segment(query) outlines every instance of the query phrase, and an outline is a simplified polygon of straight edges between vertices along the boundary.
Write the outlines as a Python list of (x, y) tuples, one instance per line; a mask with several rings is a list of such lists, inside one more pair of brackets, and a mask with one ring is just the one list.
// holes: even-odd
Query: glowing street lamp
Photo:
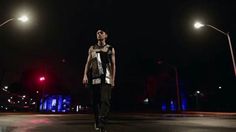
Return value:
[(41, 82), (45, 81), (45, 77), (43, 76), (39, 78), (40, 83)]
[(4, 90), (5, 88), (7, 91), (8, 87), (9, 86), (4, 86)]
[(25, 23), (26, 22), (28, 22), (29, 18), (28, 17), (24, 15), (24, 16), (19, 17), (17, 20), (18, 20)]
[(196, 27), (197, 29), (202, 27), (206, 25), (201, 24), (203, 23), (197, 22), (194, 24), (195, 29)]
[(198, 90), (195, 92), (198, 94), (202, 93)]
[(195, 28), (198, 29), (202, 27), (205, 27), (206, 26), (211, 28), (227, 36), (229, 46), (231, 55), (232, 61), (234, 71), (234, 75), (236, 78), (236, 68), (234, 56), (233, 50), (230, 37), (229, 32), (227, 32), (227, 33), (211, 25), (207, 24), (203, 24), (199, 22), (196, 22), (194, 25)]
[(5, 21), (1, 24), (0, 23), (0, 27), (4, 26), (6, 24), (11, 21), (16, 20), (17, 20), (24, 23), (28, 22), (29, 18), (25, 15), (22, 16), (18, 18), (12, 18)]
[(145, 98), (143, 102), (146, 104), (150, 103), (149, 102), (149, 99), (147, 97), (146, 100)]

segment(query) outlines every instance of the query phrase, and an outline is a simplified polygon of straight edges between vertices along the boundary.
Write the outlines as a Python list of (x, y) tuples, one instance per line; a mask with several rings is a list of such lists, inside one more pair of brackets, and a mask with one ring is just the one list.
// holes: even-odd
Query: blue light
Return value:
[(52, 97), (48, 97), (50, 98), (47, 100), (45, 100), (46, 104), (47, 104), (46, 109), (46, 111), (48, 111), (52, 109)]
[(41, 99), (40, 106), (40, 111), (51, 112), (68, 112), (70, 111), (71, 97), (69, 96), (55, 95), (51, 95), (53, 96), (47, 96), (44, 100), (44, 101), (43, 103)]
[(56, 112), (57, 103), (57, 99), (54, 97), (52, 100), (51, 107), (52, 105), (51, 110), (52, 112)]
[(40, 111), (44, 110), (43, 109), (42, 98), (40, 101)]
[(43, 110), (46, 110), (47, 106), (47, 101), (48, 100), (44, 99), (43, 106)]
[(161, 106), (162, 111), (166, 111), (167, 108), (165, 103), (162, 103), (162, 108)]
[(170, 110), (172, 111), (176, 111), (175, 105), (173, 100), (171, 100), (170, 103)]
[(56, 102), (57, 100), (56, 99), (52, 99), (52, 106), (56, 106)]
[(59, 95), (58, 98), (58, 112), (62, 112), (62, 105), (63, 103), (62, 102), (63, 100), (61, 95)]
[(182, 109), (184, 112), (187, 108), (187, 101), (184, 97), (182, 100)]

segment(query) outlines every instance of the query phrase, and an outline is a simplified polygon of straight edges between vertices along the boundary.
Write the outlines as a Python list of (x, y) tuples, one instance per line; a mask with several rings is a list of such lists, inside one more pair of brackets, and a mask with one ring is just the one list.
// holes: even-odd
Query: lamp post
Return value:
[(177, 67), (173, 66), (172, 67), (174, 68), (175, 72), (175, 77), (176, 81), (175, 79), (176, 83), (176, 89), (177, 99), (178, 107), (178, 111), (181, 111), (180, 101), (180, 97), (179, 84), (179, 77)]
[(28, 21), (29, 20), (27, 16), (22, 16), (18, 18), (12, 18), (7, 20), (0, 24), (0, 27), (4, 26), (6, 24), (11, 21), (16, 20), (20, 21), (24, 23)]
[[(179, 111), (180, 113), (181, 109), (180, 95), (179, 86), (179, 76), (178, 71), (176, 66), (171, 65), (167, 63), (164, 64), (166, 64), (170, 67), (174, 69), (175, 73), (175, 77), (176, 89), (177, 105), (177, 111)], [(162, 64), (164, 62), (160, 60), (156, 62), (159, 64)]]
[[(42, 105), (41, 105), (42, 107), (41, 107), (41, 110), (43, 110), (43, 105), (44, 105), (44, 89), (45, 89), (45, 86), (46, 84), (45, 84), (45, 77), (44, 76), (39, 77), (39, 80), (42, 83), (42, 87), (41, 87), (41, 97), (42, 97), (41, 99), (42, 99)], [(39, 106), (40, 106), (40, 103), (39, 103)], [(40, 107), (39, 108), (40, 108)]]
[[(44, 86), (46, 84), (44, 84), (45, 78), (44, 76), (43, 76), (39, 78), (39, 81), (43, 83)], [(43, 90), (44, 92), (44, 87), (42, 89), (42, 97), (44, 93)]]
[(197, 92), (196, 90), (194, 94), (195, 98), (195, 102), (196, 101), (195, 103), (196, 107), (195, 105), (196, 108), (194, 109), (199, 110), (199, 97), (201, 93), (198, 89)]
[(232, 60), (232, 62), (234, 70), (234, 77), (236, 77), (236, 68), (234, 56), (233, 50), (230, 37), (229, 32), (225, 33), (227, 32), (224, 32), (221, 30), (211, 25), (207, 24), (203, 24), (199, 22), (196, 22), (194, 25), (194, 27), (198, 29), (199, 28), (206, 26), (211, 28), (227, 36), (229, 46)]

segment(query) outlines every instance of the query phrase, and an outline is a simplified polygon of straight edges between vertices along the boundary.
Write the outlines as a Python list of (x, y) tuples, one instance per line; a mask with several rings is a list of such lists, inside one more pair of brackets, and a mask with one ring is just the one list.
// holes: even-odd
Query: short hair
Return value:
[(100, 30), (104, 32), (108, 35), (109, 33), (109, 31), (106, 27), (100, 26), (98, 28), (97, 26), (97, 31)]

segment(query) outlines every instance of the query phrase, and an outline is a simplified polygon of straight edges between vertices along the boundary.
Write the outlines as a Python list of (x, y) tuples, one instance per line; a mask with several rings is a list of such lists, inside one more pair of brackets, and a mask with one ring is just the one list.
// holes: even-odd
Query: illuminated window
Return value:
[(56, 99), (53, 99), (52, 102), (52, 106), (56, 106)]

